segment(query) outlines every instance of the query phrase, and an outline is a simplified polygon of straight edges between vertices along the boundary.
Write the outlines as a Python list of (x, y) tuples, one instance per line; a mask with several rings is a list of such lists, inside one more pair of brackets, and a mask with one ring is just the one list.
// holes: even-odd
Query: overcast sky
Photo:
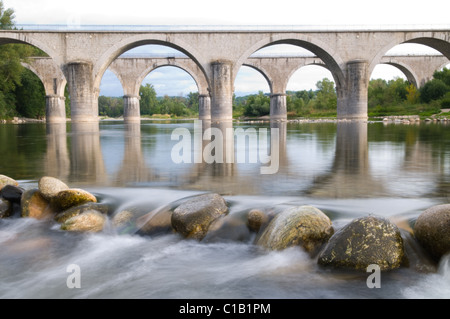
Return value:
[[(16, 10), (16, 24), (105, 25), (276, 25), (337, 26), (346, 27), (368, 25), (375, 27), (392, 25), (394, 27), (399, 25), (418, 26), (424, 27), (432, 25), (450, 25), (450, 0), (410, 0), (406, 1), (390, 0), (363, 1), (359, 0), (317, 0), (313, 1), (291, 0), (214, 0), (144, 0), (94, 0), (79, 0), (75, 1), (57, 0), (3, 0), (5, 7)], [(186, 94), (190, 91), (196, 91), (195, 81), (186, 73), (178, 69), (169, 67), (158, 69), (149, 74), (143, 83), (152, 83), (159, 95), (173, 95)], [(312, 66), (302, 68), (290, 79), (288, 89), (304, 89), (315, 88), (315, 83), (324, 77), (333, 78), (326, 69)], [(258, 72), (247, 68), (241, 68), (235, 83), (236, 94), (240, 95), (260, 90), (268, 92), (268, 85)], [(111, 72), (106, 72), (102, 82), (100, 95), (121, 96), (123, 92), (118, 81)], [(394, 68), (377, 66), (371, 77), (391, 78), (404, 75)], [(148, 47), (136, 52), (146, 52), (153, 47)]]

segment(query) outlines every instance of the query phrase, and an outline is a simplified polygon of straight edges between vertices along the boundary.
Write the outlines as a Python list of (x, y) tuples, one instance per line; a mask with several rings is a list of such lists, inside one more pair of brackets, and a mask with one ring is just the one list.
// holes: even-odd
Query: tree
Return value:
[(424, 103), (429, 103), (433, 100), (437, 100), (441, 98), (449, 91), (449, 87), (440, 79), (431, 79), (433, 80), (427, 82), (420, 90), (421, 98)]
[(326, 110), (333, 109), (337, 107), (337, 97), (335, 87), (333, 82), (326, 78), (322, 79), (324, 80), (316, 82), (317, 92), (316, 96), (314, 100), (315, 107), (320, 110)]
[[(25, 69), (21, 63), (27, 61), (27, 57), (34, 55), (42, 56), (46, 54), (40, 50), (27, 44), (5, 44), (0, 46), (0, 117), (5, 118), (14, 116), (18, 114), (16, 107), (17, 102), (16, 91), (22, 84), (22, 80), (26, 78), (28, 80), (27, 85), (29, 91), (38, 90), (41, 84), (36, 81), (30, 80), (29, 74), (24, 76)], [(13, 9), (5, 9), (4, 5), (2, 0), (0, 0), (0, 29), (7, 30), (15, 29), (15, 24), (14, 19), (15, 17)], [(38, 104), (36, 110), (27, 109), (26, 113), (38, 114), (41, 103)], [(26, 99), (22, 98), (20, 103), (23, 105), (27, 103)]]
[(43, 85), (40, 79), (31, 71), (26, 69), (21, 74), (21, 86), (18, 86), (14, 92), (16, 99), (16, 111), (21, 115), (28, 118), (43, 118), (45, 115), (45, 110), (46, 106), (45, 99), (45, 90)]
[(140, 89), (139, 94), (141, 99), (140, 100), (141, 115), (149, 115), (161, 113), (157, 109), (157, 105), (158, 103), (156, 95), (156, 92), (151, 84), (147, 83), (145, 86), (141, 86)]

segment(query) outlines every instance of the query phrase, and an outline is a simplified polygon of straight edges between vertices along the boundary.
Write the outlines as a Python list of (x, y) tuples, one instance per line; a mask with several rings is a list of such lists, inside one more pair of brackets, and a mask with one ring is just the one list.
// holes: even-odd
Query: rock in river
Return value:
[(22, 210), (21, 211), (21, 216), (26, 217), (40, 219), (46, 218), (52, 215), (53, 212), (49, 203), (41, 194), (37, 188), (33, 188), (35, 189), (30, 189), (26, 191), (22, 194), (21, 205)]
[(196, 196), (177, 207), (174, 211), (171, 217), (171, 221), (173, 229), (187, 238), (191, 238), (200, 240), (203, 239), (206, 234), (211, 223), (218, 218), (224, 215), (228, 212), (228, 207), (226, 201), (219, 194), (206, 194), (202, 195)]
[(3, 187), (0, 191), (0, 197), (10, 202), (20, 204), (22, 193), (23, 195), (24, 190), (23, 188), (16, 186), (8, 184)]
[(336, 268), (340, 268), (362, 270), (366, 270), (369, 265), (375, 264), (379, 266), (381, 270), (387, 270), (399, 268), (406, 260), (403, 241), (400, 231), (393, 223), (383, 218), (370, 215), (370, 216), (355, 219), (333, 235), (324, 249), (319, 256), (318, 263), (323, 266), (330, 266)]
[(54, 197), (60, 192), (64, 190), (68, 190), (69, 188), (65, 183), (56, 178), (47, 176), (44, 176), (39, 179), (38, 183), (38, 187), (41, 194), (45, 199), (49, 200)]
[(19, 186), (19, 183), (15, 180), (9, 177), (4, 175), (0, 175), (0, 191), (4, 186), (8, 185)]
[(414, 229), (414, 234), (417, 240), (421, 245), (426, 250), (437, 260), (445, 254), (450, 252), (450, 204), (445, 204), (441, 205), (437, 205), (429, 208), (422, 213), (415, 222)]
[(330, 238), (334, 231), (331, 221), (322, 211), (312, 206), (297, 206), (285, 210), (276, 215), (264, 230), (256, 244), (272, 250), (281, 250), (293, 246), (298, 245), (304, 248), (307, 252), (312, 253)]
[(71, 207), (79, 205), (90, 202), (97, 202), (96, 197), (90, 193), (84, 190), (80, 189), (70, 189), (64, 190), (59, 192), (56, 196), (52, 198), (52, 204), (56, 206), (58, 209), (63, 210), (67, 209)]
[(87, 232), (98, 232), (102, 231), (107, 220), (106, 216), (100, 212), (95, 210), (89, 210), (77, 215), (72, 217), (68, 219), (61, 225), (61, 229), (66, 231)]
[(107, 214), (108, 212), (108, 207), (107, 205), (94, 202), (88, 202), (88, 203), (76, 206), (74, 206), (57, 214), (54, 218), (58, 223), (64, 223), (64, 222), (72, 217), (79, 215), (87, 211), (91, 210), (95, 210), (103, 214)]

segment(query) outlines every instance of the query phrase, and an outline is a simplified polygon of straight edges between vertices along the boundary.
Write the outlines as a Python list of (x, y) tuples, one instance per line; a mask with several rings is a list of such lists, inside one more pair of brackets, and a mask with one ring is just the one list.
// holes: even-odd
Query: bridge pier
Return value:
[(124, 115), (123, 113), (124, 122), (129, 123), (135, 123), (140, 122), (140, 96), (132, 95), (125, 95), (123, 96), (124, 108)]
[(83, 62), (71, 62), (66, 65), (67, 82), (68, 82), (71, 101), (71, 117), (73, 122), (98, 122), (98, 93), (95, 89), (93, 83), (93, 67), (91, 63)]
[(337, 110), (337, 119), (359, 119), (364, 120), (368, 118), (368, 97), (369, 71), (369, 65), (367, 61), (363, 60), (355, 60), (347, 63), (346, 84), (344, 87), (337, 88), (338, 93)]
[(66, 121), (65, 98), (64, 96), (54, 95), (47, 95), (46, 98), (46, 122), (49, 123), (65, 123)]
[(232, 121), (232, 110), (233, 88), (232, 75), (231, 77), (232, 69), (232, 63), (228, 61), (219, 61), (212, 63), (212, 87), (211, 94), (212, 98), (211, 103), (211, 121)]
[(279, 94), (271, 94), (270, 99), (270, 119), (273, 120), (287, 120), (287, 111), (286, 94), (282, 93), (277, 93)]
[(211, 120), (211, 99), (209, 95), (204, 94), (200, 94), (199, 97), (199, 119), (202, 120)]

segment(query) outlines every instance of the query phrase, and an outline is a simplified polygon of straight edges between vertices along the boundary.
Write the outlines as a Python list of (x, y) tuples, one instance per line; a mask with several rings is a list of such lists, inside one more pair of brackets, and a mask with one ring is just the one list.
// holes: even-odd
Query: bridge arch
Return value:
[(234, 67), (234, 75), (239, 68), (250, 55), (262, 48), (279, 44), (288, 44), (304, 48), (310, 51), (323, 61), (332, 74), (335, 82), (337, 86), (343, 86), (345, 82), (345, 75), (341, 66), (346, 65), (339, 56), (335, 54), (335, 49), (329, 46), (325, 43), (318, 40), (314, 39), (307, 35), (298, 34), (294, 35), (290, 34), (280, 34), (276, 35), (273, 35), (257, 42), (245, 51), (237, 61)]
[(380, 64), (383, 64), (390, 65), (398, 69), (406, 76), (407, 80), (417, 88), (419, 88), (421, 85), (419, 78), (415, 72), (411, 67), (404, 63), (395, 59), (396, 58), (389, 58), (389, 61), (381, 61)]
[(197, 57), (201, 57), (201, 54), (193, 47), (187, 43), (184, 42), (177, 39), (171, 39), (170, 35), (152, 34), (139, 34), (127, 38), (111, 46), (96, 62), (93, 69), (94, 77), (94, 87), (98, 88), (104, 73), (112, 62), (119, 57), (119, 56), (127, 51), (140, 46), (155, 44), (170, 47), (179, 51), (185, 54), (194, 61), (204, 75), (206, 80), (207, 78), (204, 66)]
[(51, 47), (40, 41), (35, 39), (24, 31), (20, 32), (0, 32), (0, 45), (9, 44), (24, 44), (33, 46), (43, 51), (53, 59), (57, 65), (62, 65), (63, 61), (61, 56), (54, 51)]
[(266, 71), (263, 66), (258, 66), (254, 64), (249, 61), (247, 61), (241, 66), (246, 66), (251, 68), (255, 70), (261, 74), (267, 82), (269, 87), (270, 92), (271, 94), (274, 93), (273, 90), (273, 82), (274, 82), (270, 75), (270, 71), (269, 73), (267, 69)]
[(371, 74), (376, 65), (380, 64), (383, 57), (391, 49), (398, 45), (406, 43), (421, 44), (432, 48), (440, 52), (450, 60), (450, 44), (449, 39), (445, 37), (444, 33), (434, 32), (413, 32), (411, 33), (407, 33), (402, 37), (395, 37), (384, 46), (378, 52), (374, 57), (369, 64), (369, 74)]
[(192, 77), (196, 84), (200, 95), (208, 95), (209, 93), (208, 88), (207, 81), (203, 73), (199, 72), (191, 67), (184, 63), (179, 63), (174, 59), (167, 59), (165, 62), (161, 61), (153, 64), (144, 70), (142, 72), (138, 77), (136, 82), (136, 86), (137, 92), (139, 92), (139, 88), (142, 83), (147, 76), (153, 71), (162, 67), (175, 67), (180, 69), (184, 71)]
[(286, 87), (290, 80), (296, 72), (303, 68), (303, 67), (312, 66), (318, 66), (330, 71), (326, 64), (324, 63), (319, 59), (315, 59), (310, 62), (305, 63), (304, 65), (300, 65), (299, 67), (292, 70), (291, 71), (288, 75), (286, 82)]

